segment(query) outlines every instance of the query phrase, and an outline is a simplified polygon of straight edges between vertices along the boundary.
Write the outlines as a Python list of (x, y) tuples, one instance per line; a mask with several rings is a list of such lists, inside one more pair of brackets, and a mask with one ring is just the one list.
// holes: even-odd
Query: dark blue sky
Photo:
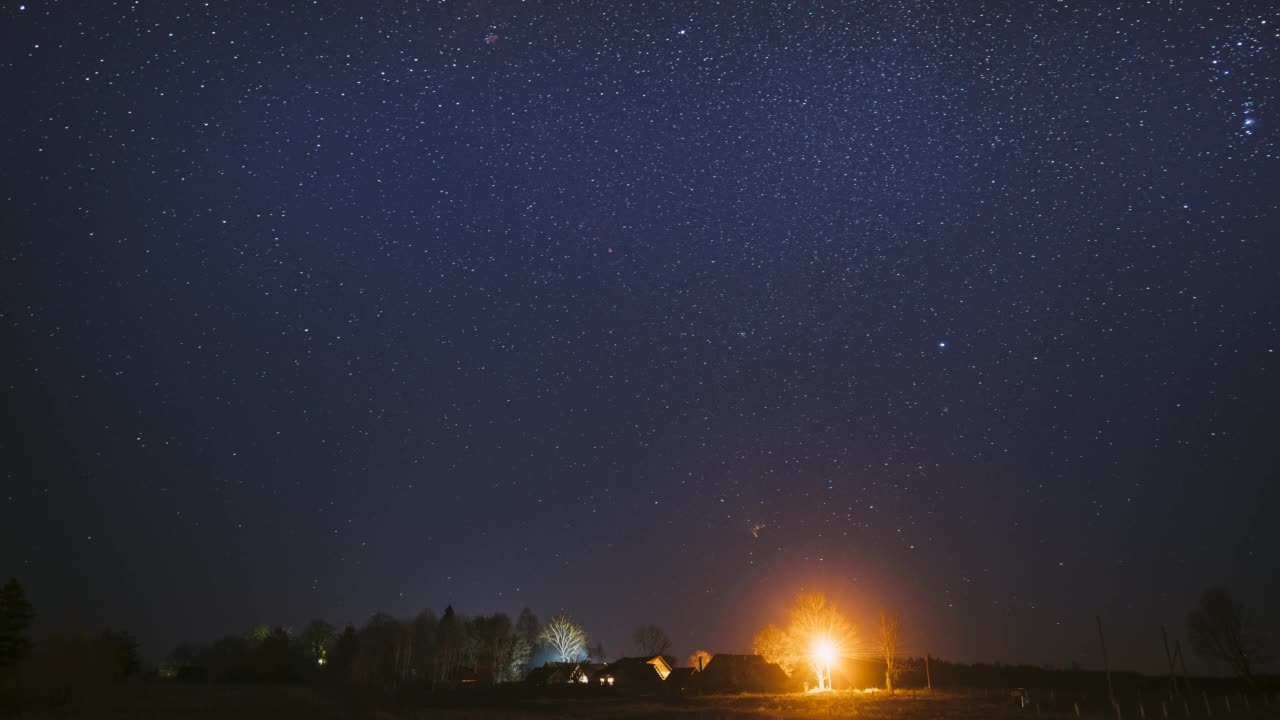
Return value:
[(902, 608), (906, 649), (959, 659), (1097, 665), (1092, 620), (1100, 612), (1112, 628), (1117, 666), (1159, 669), (1159, 622), (1176, 631), (1206, 584), (1225, 584), (1257, 612), (1280, 605), (1275, 565), (1280, 371), (1280, 15), (1270, 3), (909, 2), (800, 4), (653, 2), (5, 2), (0, 15), (1, 368), (0, 572), (25, 582), (44, 628), (70, 620), (134, 630), (153, 659), (178, 641), (322, 616), (340, 624), (452, 604), (464, 613), (570, 610), (616, 655), (637, 623), (664, 625), (680, 650), (738, 651), (802, 589), (823, 589), (866, 628), (880, 606)]

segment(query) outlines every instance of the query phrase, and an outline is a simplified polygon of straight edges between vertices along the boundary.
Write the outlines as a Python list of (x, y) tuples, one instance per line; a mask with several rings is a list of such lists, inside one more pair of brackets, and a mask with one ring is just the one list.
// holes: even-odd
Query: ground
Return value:
[[(156, 718), (179, 720), (337, 719), (404, 720), (470, 720), (575, 719), (632, 720), (670, 718), (689, 720), (734, 720), (856, 718), (871, 720), (999, 720), (1003, 718), (1076, 718), (1073, 700), (1045, 695), (1022, 709), (1007, 693), (903, 692), (892, 698), (882, 693), (841, 692), (816, 694), (707, 696), (688, 698), (630, 698), (606, 695), (551, 696), (526, 693), (464, 693), (428, 704), (419, 701), (387, 702), (336, 690), (290, 687), (210, 685), (176, 685), (150, 683), (110, 689), (55, 710), (23, 713), (21, 718), (59, 718), (65, 720)], [(1237, 719), (1278, 717), (1280, 706), (1262, 696), (1253, 697), (1246, 711), (1244, 696), (1211, 697), (1213, 717)], [(1080, 703), (1081, 718), (1113, 719), (1098, 698)], [(1168, 708), (1170, 718), (1208, 717), (1202, 702)], [(1158, 698), (1144, 710), (1151, 719), (1164, 717)], [(1138, 698), (1131, 698), (1132, 708), (1123, 709), (1123, 717), (1139, 718)]]

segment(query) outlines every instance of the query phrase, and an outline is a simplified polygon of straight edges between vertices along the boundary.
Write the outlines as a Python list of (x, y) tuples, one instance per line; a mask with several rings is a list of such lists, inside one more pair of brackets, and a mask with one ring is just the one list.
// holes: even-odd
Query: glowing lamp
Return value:
[(813, 653), (816, 660), (824, 666), (832, 664), (837, 659), (837, 650), (829, 640), (821, 639), (815, 642), (813, 649)]

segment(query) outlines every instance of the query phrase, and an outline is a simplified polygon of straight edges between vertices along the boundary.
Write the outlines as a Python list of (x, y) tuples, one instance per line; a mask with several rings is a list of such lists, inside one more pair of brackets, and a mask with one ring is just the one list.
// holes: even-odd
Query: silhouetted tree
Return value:
[(439, 622), (433, 611), (428, 609), (418, 613), (413, 622), (413, 647), (412, 668), (413, 674), (419, 683), (426, 685), (430, 685), (436, 681), (434, 671), (436, 656), (437, 631)]
[(492, 616), (483, 616), (474, 618), (467, 623), (467, 643), (466, 664), (481, 677), (494, 682), (506, 679), (512, 635), (512, 625), (509, 618), (504, 614), (496, 614)]
[(137, 641), (127, 632), (113, 632), (108, 630), (103, 633), (102, 640), (112, 661), (114, 678), (118, 679), (130, 677), (141, 671), (141, 663), (139, 658)]
[(283, 627), (276, 627), (269, 630), (266, 635), (253, 649), (250, 676), (252, 680), (263, 682), (282, 683), (296, 680), (299, 675), (300, 666), (304, 661), (305, 656), (292, 638), (288, 630)]
[(10, 579), (0, 590), (0, 667), (14, 665), (30, 652), (31, 644), (24, 634), (30, 626), (33, 616), (32, 606), (26, 597), (23, 589), (16, 579)]
[(587, 655), (589, 660), (595, 662), (605, 662), (606, 655), (606, 651), (601, 641), (597, 640), (595, 644), (587, 648)]
[(353, 677), (357, 684), (367, 687), (380, 687), (384, 689), (394, 689), (411, 674), (413, 631), (412, 622), (402, 622), (387, 613), (375, 613), (360, 633), (360, 647), (353, 670)]
[(360, 639), (358, 631), (352, 626), (348, 625), (334, 640), (330, 666), (335, 675), (347, 681), (351, 681), (354, 667), (360, 652)]
[(537, 617), (528, 607), (522, 609), (518, 616), (515, 626), (515, 630), (516, 634), (527, 642), (531, 648), (537, 645), (541, 627)]
[(648, 657), (667, 655), (671, 649), (671, 641), (665, 632), (661, 627), (651, 624), (638, 626), (633, 632), (632, 639), (641, 655)]
[(453, 682), (464, 662), (467, 648), (466, 628), (463, 620), (458, 617), (451, 606), (447, 606), (438, 625), (436, 651), (436, 682), (441, 683), (449, 683)]
[(1254, 669), (1270, 660), (1270, 647), (1267, 639), (1241, 607), (1224, 588), (1215, 587), (1207, 590), (1202, 594), (1198, 608), (1189, 613), (1186, 622), (1187, 635), (1193, 651), (1199, 656), (1209, 661), (1225, 663), (1252, 684)]

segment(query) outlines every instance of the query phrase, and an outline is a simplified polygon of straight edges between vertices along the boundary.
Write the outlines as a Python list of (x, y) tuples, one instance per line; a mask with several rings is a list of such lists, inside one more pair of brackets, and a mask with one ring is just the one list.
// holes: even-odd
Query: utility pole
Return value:
[(929, 661), (929, 654), (926, 650), (925, 662), (927, 689), (931, 692), (932, 687), (931, 683), (931, 679)]
[(1180, 641), (1175, 639), (1175, 657), (1179, 665), (1181, 678), (1184, 691), (1189, 692), (1191, 687), (1188, 674), (1185, 665), (1185, 659), (1181, 650)]
[(1099, 614), (1096, 618), (1097, 627), (1098, 631), (1106, 676), (1109, 700), (1113, 708), (1116, 706), (1109, 664), (1109, 660), (1106, 648), (1101, 618)]
[(1176, 696), (1178, 692), (1173, 656), (1171, 653), (1167, 638), (1167, 634), (1164, 624), (1160, 627), (1165, 655), (1168, 663), (1170, 687), (1170, 696)]

